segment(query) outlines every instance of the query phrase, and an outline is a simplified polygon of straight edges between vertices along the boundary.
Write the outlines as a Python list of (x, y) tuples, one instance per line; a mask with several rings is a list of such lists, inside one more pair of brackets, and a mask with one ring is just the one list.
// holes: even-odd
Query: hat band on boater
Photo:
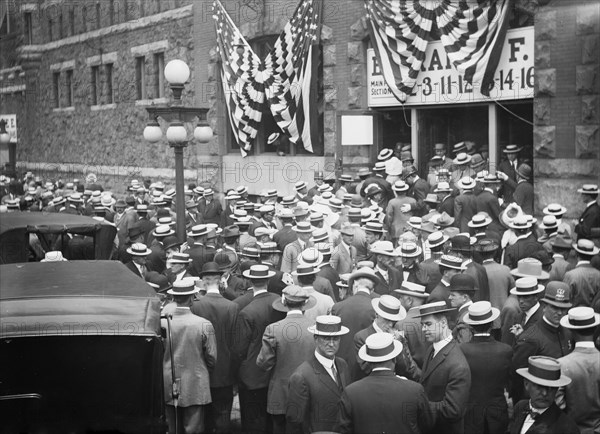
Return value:
[(516, 292), (528, 292), (539, 289), (538, 288), (538, 286), (536, 284), (535, 286), (522, 288), (518, 287), (516, 287)]
[(316, 329), (318, 332), (329, 333), (333, 333), (340, 332), (341, 330), (341, 323), (331, 324), (325, 324), (317, 322), (316, 325)]
[(398, 309), (390, 308), (380, 303), (379, 302), (378, 307), (384, 312), (393, 315), (398, 315), (400, 311), (400, 309)]
[(569, 318), (569, 320), (568, 320), (572, 325), (579, 326), (593, 325), (595, 323), (595, 319), (592, 315), (592, 317), (584, 319), (575, 319)]
[(387, 355), (394, 351), (394, 344), (392, 340), (392, 343), (386, 347), (384, 348), (376, 349), (370, 348), (367, 346), (366, 350), (366, 354), (372, 357), (382, 357)]
[(480, 321), (488, 319), (493, 316), (493, 311), (491, 310), (481, 315), (473, 315), (469, 313), (469, 318), (473, 321)]
[(555, 381), (560, 379), (561, 375), (561, 370), (555, 370), (551, 371), (536, 366), (530, 365), (528, 369), (529, 374), (536, 377), (541, 379)]

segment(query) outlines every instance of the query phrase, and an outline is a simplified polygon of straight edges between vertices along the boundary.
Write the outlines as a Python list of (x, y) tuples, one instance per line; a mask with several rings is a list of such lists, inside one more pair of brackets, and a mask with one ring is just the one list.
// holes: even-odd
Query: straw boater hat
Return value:
[(282, 297), (277, 299), (272, 303), (272, 307), (276, 310), (282, 312), (289, 312), (290, 310), (289, 303), (303, 303), (300, 309), (305, 311), (315, 306), (317, 302), (315, 298), (309, 294), (305, 289), (297, 285), (288, 285), (282, 291)]
[(542, 284), (538, 284), (538, 280), (534, 277), (523, 277), (515, 281), (515, 287), (510, 290), (511, 294), (519, 296), (520, 295), (524, 296), (537, 294), (543, 292), (545, 288)]
[(532, 223), (528, 220), (526, 215), (522, 214), (524, 215), (516, 216), (513, 220), (508, 226), (513, 229), (524, 230), (524, 229), (528, 229), (532, 227)]
[(506, 154), (513, 153), (517, 153), (521, 151), (523, 149), (517, 145), (511, 144), (505, 147), (503, 151)]
[(472, 228), (478, 228), (488, 226), (491, 222), (492, 224), (492, 219), (486, 214), (480, 213), (474, 215), (468, 223), (468, 226)]
[(367, 337), (364, 345), (358, 350), (358, 356), (362, 361), (375, 363), (382, 362), (394, 359), (402, 352), (403, 346), (398, 340), (394, 339), (394, 336), (388, 333), (375, 333)]
[(399, 245), (396, 249), (397, 255), (404, 258), (409, 258), (418, 257), (422, 252), (422, 248), (415, 243), (409, 242), (404, 242)]
[(407, 184), (402, 180), (397, 180), (392, 187), (392, 190), (399, 192), (403, 192), (408, 190), (409, 188), (408, 184)]
[(578, 189), (577, 192), (581, 194), (598, 195), (600, 192), (598, 188), (598, 185), (594, 184), (584, 184), (581, 189)]
[(461, 165), (465, 165), (471, 162), (472, 156), (464, 152), (460, 152), (453, 161), (454, 164), (459, 166)]
[(552, 203), (543, 209), (543, 213), (547, 215), (560, 216), (561, 216), (567, 212), (567, 208), (561, 205), (556, 203)]
[(452, 190), (448, 182), (442, 181), (443, 182), (439, 182), (434, 190), (434, 193), (445, 192), (451, 192)]
[(190, 232), (186, 233), (188, 237), (199, 237), (205, 235), (207, 235), (210, 230), (210, 229), (207, 225), (201, 224), (200, 225), (196, 225), (192, 227)]
[(276, 274), (275, 272), (270, 270), (268, 266), (264, 265), (252, 265), (250, 268), (242, 273), (244, 277), (253, 280), (268, 279), (272, 277)]
[(433, 261), (437, 264), (444, 267), (459, 270), (461, 271), (464, 270), (463, 259), (457, 256), (449, 255), (442, 255), (440, 259)]
[[(323, 256), (316, 247), (311, 247), (304, 250), (300, 255), (298, 259), (298, 266), (302, 266), (315, 267), (315, 268), (322, 264), (323, 260)], [(313, 274), (311, 273), (305, 273), (308, 274)]]
[(428, 237), (425, 243), (426, 247), (430, 248), (434, 248), (439, 246), (443, 244), (449, 240), (449, 237), (441, 232), (439, 231), (435, 231), (437, 232), (432, 232)]
[(341, 336), (346, 334), (350, 331), (348, 328), (342, 325), (340, 317), (332, 315), (322, 315), (316, 317), (315, 325), (308, 327), (308, 331), (314, 335), (321, 336)]
[(558, 223), (555, 216), (553, 215), (545, 215), (542, 220), (542, 222), (538, 227), (543, 230), (548, 229), (553, 229), (558, 228)]
[(146, 245), (142, 243), (135, 243), (130, 246), (126, 251), (133, 256), (148, 256), (148, 255), (153, 252), (149, 249), (148, 249)]
[(524, 258), (518, 261), (517, 268), (510, 271), (513, 276), (518, 277), (534, 277), (539, 280), (547, 280), (550, 274), (542, 270), (542, 262), (535, 258), (527, 257), (529, 258)]
[(522, 368), (516, 370), (517, 374), (534, 383), (542, 386), (555, 388), (564, 387), (571, 383), (571, 378), (561, 374), (561, 365), (556, 359), (544, 356), (530, 356), (528, 360), (528, 367)]
[(267, 140), (267, 144), (271, 144), (275, 142), (280, 136), (280, 133), (275, 132), (271, 134), (270, 134)]
[(169, 262), (175, 264), (188, 264), (192, 262), (192, 259), (191, 259), (189, 254), (185, 253), (180, 253), (176, 252), (172, 254), (173, 255), (169, 258)]
[(393, 150), (388, 148), (387, 148), (380, 151), (377, 158), (378, 158), (379, 161), (385, 161), (389, 159), (393, 156)]
[(403, 281), (401, 285), (400, 289), (396, 289), (393, 291), (399, 294), (412, 296), (421, 298), (425, 299), (429, 297), (429, 293), (425, 292), (426, 288), (424, 285), (417, 284), (412, 282)]
[(448, 308), (445, 301), (440, 301), (424, 304), (419, 307), (419, 313), (414, 317), (418, 318), (422, 317), (450, 312), (456, 310), (453, 308)]
[(404, 308), (400, 302), (397, 298), (390, 295), (382, 295), (382, 296), (371, 300), (373, 308), (378, 315), (388, 320), (393, 321), (400, 321), (406, 318), (407, 314)]
[(600, 251), (594, 244), (591, 240), (585, 239), (579, 239), (577, 242), (573, 244), (573, 248), (574, 248), (576, 252), (586, 255), (592, 256), (597, 255)]
[(491, 303), (487, 301), (480, 301), (474, 303), (469, 306), (467, 315), (465, 316), (463, 320), (466, 324), (473, 325), (481, 325), (491, 323), (498, 318), (500, 314), (500, 310), (491, 306)]
[(391, 256), (395, 257), (399, 255), (394, 249), (392, 242), (388, 241), (376, 241), (371, 248), (371, 253), (375, 254), (379, 254), (387, 256)]
[(191, 295), (198, 293), (200, 290), (200, 288), (195, 286), (195, 279), (191, 278), (183, 278), (179, 280), (174, 282), (173, 283), (172, 288), (166, 291), (168, 294), (176, 296)]
[(45, 253), (45, 257), (40, 261), (43, 262), (57, 262), (68, 261), (63, 256), (61, 251), (49, 251)]
[(175, 232), (171, 227), (170, 225), (165, 225), (161, 224), (156, 226), (154, 230), (151, 232), (154, 237), (159, 237), (157, 238), (170, 236), (174, 234), (175, 234)]
[(563, 316), (560, 321), (561, 326), (565, 327), (565, 328), (578, 330), (583, 329), (593, 328), (600, 325), (600, 314), (594, 312), (593, 308), (582, 306), (570, 308), (567, 315)]
[(295, 232), (300, 233), (311, 233), (313, 232), (313, 228), (310, 222), (304, 221), (299, 221), (301, 222), (297, 222), (296, 226), (291, 227)]
[(422, 222), (422, 218), (417, 216), (411, 216), (408, 221), (408, 225), (416, 229), (421, 229)]
[(462, 189), (467, 190), (471, 190), (475, 188), (476, 186), (476, 181), (472, 178), (468, 176), (461, 178), (457, 183), (457, 186)]

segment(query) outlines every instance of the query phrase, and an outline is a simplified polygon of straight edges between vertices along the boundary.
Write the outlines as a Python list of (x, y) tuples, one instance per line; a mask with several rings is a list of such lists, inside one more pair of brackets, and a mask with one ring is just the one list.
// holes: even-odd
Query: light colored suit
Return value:
[[(508, 298), (510, 289), (515, 286), (515, 281), (513, 276), (511, 275), (510, 270), (507, 266), (499, 264), (492, 260), (490, 261), (484, 261), (482, 264), (487, 274), (489, 287), (490, 302), (492, 306), (500, 310), (503, 308)], [(500, 328), (500, 320), (499, 318), (494, 321), (493, 328)]]
[(335, 248), (330, 261), (330, 265), (340, 274), (350, 273), (353, 269), (356, 261), (357, 252), (355, 246), (344, 246), (344, 244), (340, 243)]
[(600, 290), (600, 271), (593, 267), (588, 263), (586, 264), (581, 264), (566, 273), (563, 280), (566, 283), (571, 287), (574, 295), (573, 306), (590, 306), (594, 297)]
[(408, 221), (413, 214), (412, 211), (404, 214), (401, 210), (401, 207), (406, 204), (411, 205), (411, 210), (418, 202), (412, 197), (403, 196), (401, 197), (397, 197), (389, 201), (386, 211), (386, 220), (390, 234), (393, 239), (397, 239), (408, 227)]
[[(298, 259), (301, 254), (303, 250), (299, 240), (295, 240), (295, 241), (287, 245), (283, 251), (280, 270), (283, 272), (291, 273), (297, 269), (298, 263)], [(314, 243), (311, 241), (309, 241), (304, 248), (313, 247)]]
[(304, 316), (310, 320), (312, 326), (315, 322), (317, 316), (326, 315), (330, 313), (333, 306), (334, 302), (331, 296), (327, 295), (316, 290), (313, 287), (307, 286), (303, 287), (307, 292), (310, 295), (315, 298), (317, 302), (315, 306), (312, 307), (304, 312)]

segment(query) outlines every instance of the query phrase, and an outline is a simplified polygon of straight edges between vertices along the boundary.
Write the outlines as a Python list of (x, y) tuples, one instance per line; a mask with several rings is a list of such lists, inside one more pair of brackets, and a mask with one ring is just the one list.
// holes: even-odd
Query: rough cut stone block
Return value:
[(587, 4), (578, 6), (577, 8), (576, 31), (576, 35), (581, 35), (594, 33), (598, 33), (600, 30), (600, 5), (596, 2), (588, 2)]
[(358, 86), (354, 87), (350, 87), (348, 90), (348, 108), (352, 109), (353, 108), (359, 108), (361, 107), (362, 97), (362, 86)]
[(582, 123), (587, 124), (600, 124), (600, 98), (596, 95), (591, 96), (585, 96), (581, 97)]
[(576, 158), (598, 158), (600, 155), (600, 141), (599, 126), (582, 126), (578, 125), (576, 128)]
[(220, 56), (218, 51), (217, 46), (214, 46), (210, 48), (209, 53), (209, 63), (214, 63), (219, 61), (220, 60)]
[(323, 46), (323, 65), (326, 66), (334, 66), (337, 64), (336, 53), (336, 45), (332, 44), (328, 45)]
[(334, 87), (333, 88), (325, 90), (325, 96), (326, 110), (337, 110), (337, 89), (338, 88)]
[(550, 67), (551, 55), (551, 43), (548, 41), (536, 41), (535, 46), (535, 67), (538, 69), (545, 69)]
[(366, 21), (363, 17), (350, 26), (350, 38), (355, 41), (363, 41), (368, 35), (368, 29)]
[(548, 125), (550, 121), (551, 107), (551, 102), (550, 98), (541, 97), (534, 99), (534, 121), (535, 125), (543, 126)]
[(549, 157), (554, 158), (556, 151), (555, 137), (556, 127), (554, 126), (535, 126), (534, 129), (534, 149), (536, 157)]
[(536, 88), (536, 95), (545, 95), (554, 96), (556, 92), (556, 69), (550, 69), (536, 70), (535, 74), (536, 74), (535, 86)]
[(334, 80), (334, 67), (324, 67), (323, 70), (323, 85), (325, 89), (330, 88), (334, 86), (335, 85)]
[(324, 133), (324, 152), (325, 156), (331, 155), (335, 155), (336, 143), (336, 134), (335, 132), (331, 132), (329, 133)]
[(599, 35), (588, 36), (582, 37), (582, 64), (596, 63), (598, 62), (598, 58), (600, 51), (600, 39)]
[(364, 84), (363, 80), (364, 72), (364, 66), (361, 64), (355, 64), (357, 65), (352, 65), (350, 69), (350, 82), (351, 84), (359, 86)]
[(348, 42), (348, 64), (359, 63), (365, 63), (364, 57), (363, 42)]
[(550, 40), (556, 38), (557, 28), (557, 14), (555, 10), (539, 12), (537, 13), (535, 18), (536, 20), (535, 29), (535, 41), (544, 40)]
[(324, 45), (333, 41), (333, 30), (330, 26), (322, 25), (321, 32), (321, 41)]
[(581, 177), (588, 178), (592, 177), (597, 178), (600, 171), (600, 160), (596, 159), (578, 159), (574, 158), (560, 159), (534, 159), (534, 174), (536, 178), (541, 177), (549, 178), (556, 177), (556, 173), (560, 173), (561, 178), (574, 178)]
[(324, 131), (327, 132), (335, 132), (336, 130), (336, 113), (335, 111), (327, 110), (324, 114)]
[(578, 94), (590, 94), (599, 92), (599, 86), (600, 82), (598, 79), (598, 65), (578, 65), (576, 68), (576, 89)]
[(211, 82), (217, 80), (219, 73), (219, 68), (217, 63), (209, 63), (207, 66), (207, 78), (209, 82)]

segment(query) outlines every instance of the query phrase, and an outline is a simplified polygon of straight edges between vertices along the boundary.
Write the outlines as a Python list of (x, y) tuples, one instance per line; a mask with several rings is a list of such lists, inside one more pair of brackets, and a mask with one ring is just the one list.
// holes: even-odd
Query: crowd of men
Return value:
[[(316, 171), (312, 187), (302, 180), (295, 184), (295, 195), (280, 198), (276, 189), (252, 193), (243, 185), (225, 192), (222, 203), (212, 188), (189, 185), (186, 189), (186, 241), (176, 238), (174, 192), (161, 182), (132, 180), (123, 198), (104, 191), (94, 175), (65, 184), (40, 179), (29, 173), (24, 181), (3, 179), (2, 211), (40, 211), (88, 215), (117, 227), (113, 256), (155, 289), (163, 301), (164, 326), (169, 328), (164, 359), (164, 391), (170, 432), (230, 432), (232, 405), (237, 392), (243, 432), (304, 433), (316, 432), (479, 433), (600, 433), (600, 213), (598, 185), (586, 184), (577, 190), (586, 208), (574, 225), (563, 219), (568, 209), (550, 200), (542, 204), (543, 216), (533, 217), (532, 166), (519, 158), (520, 147), (511, 144), (502, 151), (507, 158), (493, 171), (483, 156), (463, 142), (454, 146), (451, 159), (444, 144), (436, 144), (427, 174), (419, 175), (409, 149), (382, 150), (374, 167), (328, 179)], [(37, 252), (46, 261), (65, 260), (61, 252)]]

